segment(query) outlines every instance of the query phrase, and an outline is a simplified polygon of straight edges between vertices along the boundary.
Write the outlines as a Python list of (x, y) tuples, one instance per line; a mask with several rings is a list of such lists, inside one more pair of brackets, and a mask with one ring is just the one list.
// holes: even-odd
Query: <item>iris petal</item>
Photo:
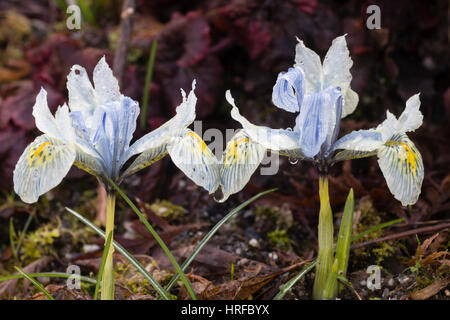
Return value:
[(305, 96), (304, 101), (299, 115), (296, 120), (296, 124), (294, 131), (299, 132), (300, 140), (300, 148), (307, 157), (311, 158), (318, 154), (321, 149), (322, 145), (326, 140), (328, 136), (332, 135), (336, 124), (336, 116), (338, 99), (341, 99), (340, 89), (336, 88), (331, 88), (318, 93)]
[(219, 182), (219, 162), (201, 138), (194, 132), (189, 129), (185, 128), (179, 135), (172, 137), (167, 147), (167, 149), (172, 160), (178, 168), (184, 172), (186, 176), (192, 180), (198, 185), (206, 189), (209, 193), (213, 193), (217, 189)]
[(145, 135), (134, 143), (123, 156), (121, 160), (122, 165), (131, 157), (146, 150), (155, 148), (164, 143), (168, 142), (172, 135), (177, 134), (184, 128), (190, 125), (195, 120), (195, 107), (197, 100), (194, 92), (196, 83), (194, 79), (192, 85), (192, 89), (187, 98), (184, 90), (181, 90), (183, 99), (181, 104), (177, 107), (175, 116), (158, 128)]
[(289, 112), (298, 112), (303, 99), (303, 71), (299, 68), (289, 68), (288, 72), (279, 74), (276, 83), (273, 88), (272, 96), (272, 100), (275, 105), (280, 108)]
[(239, 113), (239, 109), (237, 108), (229, 90), (226, 93), (226, 99), (233, 107), (231, 113), (232, 118), (241, 123), (244, 129), (252, 141), (258, 143), (265, 148), (274, 151), (298, 149), (299, 148), (298, 139), (299, 135), (295, 131), (280, 129), (273, 129), (263, 126), (256, 126), (251, 123)]
[(385, 178), (388, 186), (395, 198), (400, 201), (404, 206), (416, 203), (421, 190), (424, 174), (424, 169), (421, 155), (413, 143), (404, 133), (394, 135), (380, 150), (378, 154), (378, 162)]
[(305, 77), (305, 90), (304, 94), (311, 94), (320, 91), (322, 88), (323, 74), (321, 61), (319, 56), (312, 50), (308, 48), (304, 45), (303, 41), (297, 38), (298, 44), (296, 45), (295, 66), (300, 68), (303, 70)]
[(230, 195), (238, 192), (243, 189), (250, 179), (253, 174), (260, 164), (264, 157), (266, 150), (263, 146), (251, 140), (245, 130), (239, 130), (228, 143), (222, 158), (223, 163), (220, 173), (221, 180), (220, 180), (223, 196), (223, 198), (217, 201), (224, 202)]
[(32, 203), (37, 201), (40, 195), (44, 194), (58, 185), (67, 174), (75, 159), (75, 151), (72, 145), (63, 142), (46, 135), (41, 135), (34, 140), (24, 151), (16, 165), (13, 176), (14, 185), (14, 189), (24, 202), (28, 203)]
[(97, 104), (104, 104), (111, 101), (119, 101), (121, 96), (118, 81), (114, 76), (112, 70), (106, 62), (104, 55), (99, 61), (95, 67), (93, 73), (93, 80), (95, 88), (95, 92), (97, 99)]

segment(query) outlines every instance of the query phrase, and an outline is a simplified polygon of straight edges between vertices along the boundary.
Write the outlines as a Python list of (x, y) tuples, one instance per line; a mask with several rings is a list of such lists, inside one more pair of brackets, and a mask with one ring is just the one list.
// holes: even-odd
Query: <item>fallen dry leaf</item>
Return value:
[(412, 294), (411, 297), (414, 300), (424, 300), (429, 298), (433, 296), (446, 287), (450, 284), (450, 279), (440, 279), (442, 280), (438, 280), (432, 284)]

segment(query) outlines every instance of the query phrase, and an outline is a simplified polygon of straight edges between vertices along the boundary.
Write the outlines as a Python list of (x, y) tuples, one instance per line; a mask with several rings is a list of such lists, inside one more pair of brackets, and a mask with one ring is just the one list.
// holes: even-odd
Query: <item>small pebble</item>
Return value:
[(390, 290), (387, 288), (386, 287), (383, 291), (382, 296), (382, 298), (384, 298), (389, 294)]
[(447, 289), (443, 292), (445, 292), (445, 295), (449, 297), (450, 295), (450, 290)]
[(277, 253), (273, 252), (270, 252), (268, 255), (269, 258), (276, 261), (277, 259), (278, 261), (278, 257)]
[(252, 238), (249, 242), (249, 243), (251, 246), (256, 248), (260, 246), (259, 245), (258, 240), (257, 240), (254, 238)]
[(83, 247), (83, 251), (86, 253), (88, 253), (96, 251), (100, 249), (100, 246), (93, 244), (94, 245), (86, 244)]
[(367, 283), (366, 280), (362, 280), (361, 282), (360, 280), (360, 285), (362, 286), (366, 286)]
[(392, 278), (390, 278), (387, 284), (389, 284), (387, 285), (391, 287), (394, 286), (394, 279)]
[(241, 248), (237, 248), (235, 251), (236, 254), (239, 255), (242, 253), (242, 249)]
[(398, 279), (401, 284), (405, 284), (406, 283), (409, 281), (409, 277), (407, 276), (399, 276), (399, 277)]

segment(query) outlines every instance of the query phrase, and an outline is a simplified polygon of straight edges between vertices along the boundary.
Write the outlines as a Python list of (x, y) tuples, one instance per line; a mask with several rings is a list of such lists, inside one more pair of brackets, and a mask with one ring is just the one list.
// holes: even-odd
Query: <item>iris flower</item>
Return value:
[[(42, 88), (37, 96), (33, 111), (37, 127), (43, 134), (39, 136), (25, 149), (14, 170), (14, 189), (24, 202), (31, 203), (36, 202), (40, 196), (58, 185), (67, 174), (73, 164), (95, 176), (107, 191), (106, 221), (105, 234), (113, 239), (115, 204), (115, 189), (109, 184), (109, 180), (118, 184), (127, 176), (150, 165), (168, 154), (176, 141), (172, 139), (193, 122), (195, 118), (195, 106), (197, 98), (194, 93), (195, 79), (192, 84), (192, 90), (188, 96), (181, 90), (183, 98), (182, 103), (177, 107), (175, 116), (157, 129), (145, 135), (130, 146), (139, 113), (138, 103), (120, 93), (118, 82), (103, 57), (95, 67), (93, 74), (94, 87), (90, 81), (85, 69), (77, 65), (73, 66), (67, 78), (67, 87), (69, 95), (69, 105), (60, 106), (53, 117), (47, 105), (46, 91)], [(101, 298), (105, 300), (114, 300), (114, 292), (113, 245), (111, 240), (105, 261), (101, 284)], [(129, 159), (138, 155), (126, 169), (123, 168)]]
[[(376, 128), (351, 132), (337, 140), (341, 119), (354, 111), (358, 103), (358, 95), (349, 87), (352, 77), (350, 70), (353, 63), (349, 55), (344, 35), (334, 39), (322, 64), (318, 55), (303, 44), (300, 40), (296, 47), (295, 65), (287, 71), (279, 74), (272, 94), (272, 101), (278, 108), (297, 114), (294, 129), (273, 129), (252, 124), (240, 114), (229, 91), (225, 94), (228, 101), (233, 107), (230, 115), (241, 124), (243, 129), (239, 134), (248, 136), (248, 144), (259, 145), (242, 156), (240, 162), (242, 167), (254, 160), (256, 153), (267, 150), (304, 161), (312, 161), (319, 168), (319, 187), (320, 207), (318, 229), (318, 252), (313, 295), (313, 299), (329, 299), (335, 297), (337, 293), (336, 279), (330, 277), (332, 268), (338, 268), (338, 263), (333, 254), (333, 238), (334, 232), (333, 219), (328, 192), (328, 180), (327, 176), (329, 167), (338, 161), (372, 156), (377, 155), (379, 164), (391, 192), (404, 205), (414, 204), (419, 196), (424, 175), (424, 170), (421, 155), (406, 133), (417, 129), (422, 123), (423, 117), (419, 109), (420, 101), (418, 93), (407, 100), (405, 109), (398, 119), (388, 111), (386, 120)], [(258, 165), (247, 166), (246, 181)], [(345, 266), (341, 271), (345, 274)]]
[(421, 155), (410, 139), (406, 136), (406, 132), (413, 131), (421, 126), (423, 117), (419, 109), (420, 105), (418, 93), (407, 100), (405, 110), (398, 119), (388, 111), (386, 120), (376, 128), (351, 132), (337, 140), (341, 119), (354, 111), (358, 102), (358, 95), (349, 87), (352, 77), (350, 70), (352, 63), (344, 35), (333, 40), (322, 64), (318, 55), (299, 41), (296, 47), (295, 65), (286, 72), (280, 73), (273, 89), (272, 100), (276, 107), (297, 114), (294, 129), (273, 129), (252, 124), (240, 114), (229, 91), (225, 95), (232, 107), (231, 116), (242, 124), (244, 133), (253, 143), (257, 143), (264, 149), (304, 161), (310, 161), (317, 165), (321, 174), (326, 174), (330, 166), (338, 161), (372, 156), (377, 155), (379, 164), (391, 193), (404, 205), (415, 204), (420, 193), (424, 172)]
[[(121, 94), (117, 80), (103, 57), (95, 67), (93, 74), (93, 87), (84, 68), (77, 65), (73, 66), (67, 78), (67, 87), (69, 95), (69, 102), (58, 108), (54, 117), (48, 108), (45, 89), (41, 88), (32, 111), (37, 127), (43, 134), (37, 137), (25, 150), (19, 160), (14, 171), (14, 189), (24, 202), (31, 203), (36, 202), (40, 196), (58, 185), (67, 174), (72, 164), (96, 176), (103, 185), (108, 186), (106, 176), (118, 183), (127, 176), (157, 161), (168, 153), (167, 149), (172, 137), (189, 125), (194, 121), (196, 98), (194, 93), (195, 80), (192, 85), (192, 90), (187, 98), (182, 89), (183, 100), (176, 110), (176, 115), (159, 128), (145, 135), (130, 146), (139, 113), (138, 103), (130, 98)], [(126, 162), (136, 154), (140, 154), (126, 170), (122, 170)]]

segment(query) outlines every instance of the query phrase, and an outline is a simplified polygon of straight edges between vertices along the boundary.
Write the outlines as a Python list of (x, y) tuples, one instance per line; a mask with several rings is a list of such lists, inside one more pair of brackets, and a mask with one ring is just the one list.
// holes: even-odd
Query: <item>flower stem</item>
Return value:
[[(101, 300), (114, 300), (114, 279), (113, 256), (114, 249), (112, 240), (109, 245), (109, 248), (104, 267), (101, 284)], [(115, 204), (116, 196), (115, 191), (109, 191), (107, 194), (106, 222), (106, 227), (105, 234), (108, 235), (111, 233), (111, 237), (113, 240), (114, 222), (115, 208)]]
[(313, 294), (313, 299), (318, 300), (324, 299), (324, 291), (326, 287), (328, 275), (331, 270), (333, 259), (333, 234), (334, 230), (333, 225), (333, 218), (329, 200), (328, 185), (328, 179), (326, 175), (321, 175), (319, 178), (319, 187), (320, 207), (318, 231), (318, 248), (319, 246)]

